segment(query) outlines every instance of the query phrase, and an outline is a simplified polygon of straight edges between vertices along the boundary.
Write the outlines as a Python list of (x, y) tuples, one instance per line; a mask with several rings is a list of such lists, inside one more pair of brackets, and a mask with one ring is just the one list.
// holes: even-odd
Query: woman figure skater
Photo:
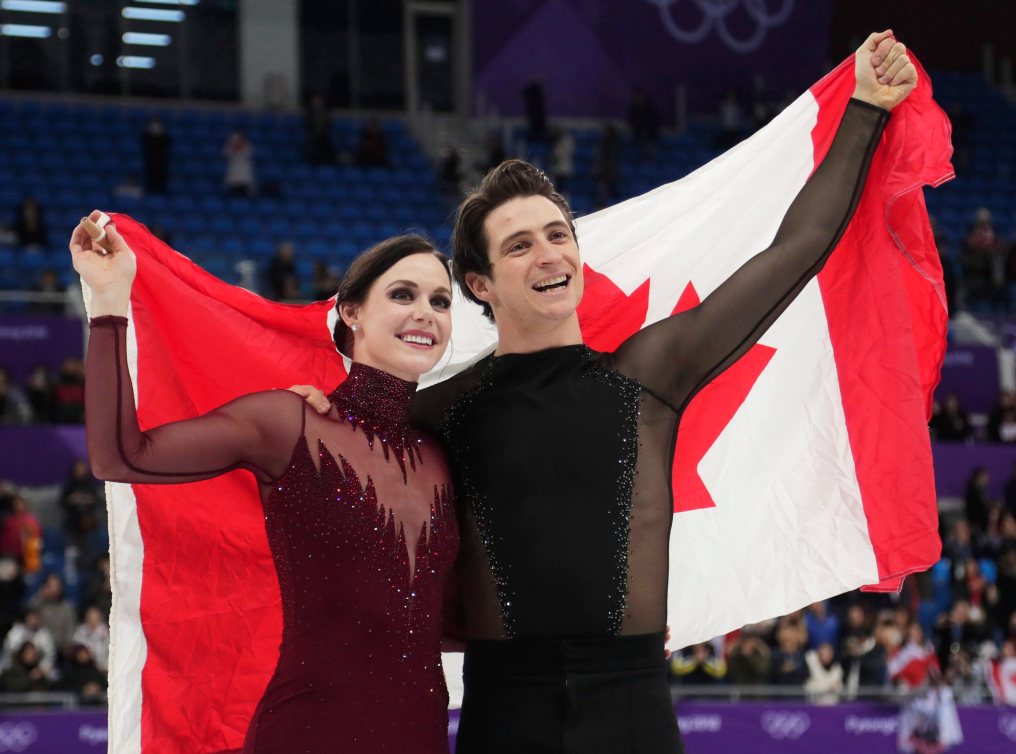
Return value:
[(264, 508), (268, 539), (278, 575), (283, 609), (283, 630), (278, 665), (254, 712), (242, 750), (243, 754), (320, 754), (337, 751), (447, 753), (447, 696), (440, 658), (440, 623), (444, 586), (459, 543), (448, 468), (438, 443), (408, 424), (408, 409), (419, 375), (434, 367), (449, 342), (451, 291), (447, 260), (419, 235), (397, 236), (372, 247), (353, 262), (338, 292), (335, 342), (354, 362), (347, 379), (327, 397), (332, 407), (324, 416), (309, 410), (301, 397), (284, 389), (250, 394), (199, 417), (140, 431), (125, 353), (128, 303), (136, 269), (136, 257), (112, 224), (100, 235), (97, 211), (75, 229), (69, 243), (74, 267), (92, 292), (86, 387), (86, 424), (89, 454), (96, 476), (109, 481), (166, 484), (199, 481), (242, 468), (255, 477)]

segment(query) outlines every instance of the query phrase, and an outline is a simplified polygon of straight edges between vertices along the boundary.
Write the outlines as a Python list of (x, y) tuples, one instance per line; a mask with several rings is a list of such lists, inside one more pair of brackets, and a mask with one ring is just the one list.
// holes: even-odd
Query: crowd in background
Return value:
[[(910, 691), (929, 683), (948, 683), (959, 702), (976, 703), (994, 698), (1016, 703), (991, 680), (1000, 664), (1016, 671), (1016, 467), (1003, 501), (987, 496), (983, 469), (973, 473), (962, 516), (942, 520), (943, 560), (930, 572), (909, 577), (900, 595), (853, 592), (676, 652), (670, 661), (674, 684), (699, 686), (719, 684), (781, 686), (823, 704), (894, 688)], [(75, 462), (58, 496), (61, 522), (60, 531), (45, 530), (25, 496), (9, 483), (0, 483), (0, 636), (4, 636), (0, 668), (0, 691), (65, 690), (79, 695), (83, 701), (102, 701), (109, 639), (110, 579), (102, 488), (90, 474), (86, 461)], [(43, 558), (44, 539), (62, 546), (61, 570), (48, 569)], [(68, 577), (75, 587), (71, 595), (66, 588)]]
[[(802, 689), (814, 701), (828, 704), (892, 686), (906, 692), (930, 684), (947, 683), (959, 703), (974, 703), (992, 700), (1016, 705), (1015, 690), (999, 681), (1000, 675), (1016, 673), (1016, 504), (985, 499), (982, 488), (971, 488), (962, 516), (942, 520), (943, 560), (930, 572), (909, 577), (900, 596), (851, 592), (787, 616), (758, 624), (675, 653), (671, 662), (673, 680), (681, 685), (754, 684)], [(1016, 473), (1008, 486), (1016, 490)]]
[[(926, 684), (947, 683), (961, 703), (1006, 697), (992, 680), (1001, 664), (1016, 670), (1016, 466), (1001, 500), (988, 496), (987, 471), (973, 469), (961, 516), (942, 519), (943, 559), (931, 572), (909, 577), (901, 594), (890, 596), (853, 592), (676, 652), (671, 659), (672, 680), (679, 685), (768, 685), (795, 689), (822, 704), (888, 688), (914, 689)], [(0, 483), (0, 692), (67, 690), (86, 702), (104, 701), (109, 644), (110, 576), (101, 485), (92, 478), (85, 461), (77, 462), (58, 496), (63, 525), (45, 532), (25, 495), (9, 483)], [(985, 313), (1016, 313), (1016, 240), (982, 207), (972, 215), (967, 235), (957, 243), (938, 237), (951, 309)], [(80, 359), (68, 357), (55, 372), (39, 365), (20, 385), (0, 365), (0, 424), (80, 424), (83, 419), (84, 370)], [(589, 165), (580, 167), (595, 179), (597, 204), (603, 207), (621, 198), (622, 146), (631, 143), (636, 160), (651, 160), (659, 141), (661, 114), (644, 92), (635, 92), (625, 128), (605, 123)], [(352, 152), (337, 151), (331, 139), (331, 115), (321, 97), (311, 97), (304, 113), (305, 157), (313, 165), (348, 164), (383, 168), (390, 165), (385, 133), (376, 120), (366, 121)], [(1016, 443), (1016, 393), (1004, 390), (983, 426), (972, 422), (955, 395), (946, 395), (936, 406), (930, 429), (935, 441)], [(261, 273), (262, 293), (275, 300), (324, 299), (335, 293), (342, 270), (317, 260), (309, 281), (298, 273), (299, 247), (281, 238)], [(541, 84), (534, 82), (524, 92), (528, 140), (548, 145), (545, 169), (566, 195), (578, 170), (574, 134), (548, 121)], [(128, 180), (118, 190), (139, 195), (165, 193), (171, 175), (171, 136), (162, 122), (153, 118), (140, 137), (144, 180)], [(256, 148), (239, 128), (222, 145), (224, 193), (248, 197), (260, 192), (255, 166)], [(503, 139), (491, 134), (476, 166), (465, 165), (459, 149), (446, 147), (435, 168), (442, 190), (456, 200), (471, 169), (480, 174), (506, 158)], [(744, 108), (732, 95), (722, 103), (716, 147), (725, 149), (770, 118), (774, 109), (761, 98)], [(43, 198), (26, 196), (11, 216), (10, 229), (19, 252), (50, 243)], [(36, 292), (62, 293), (54, 269), (40, 272)], [(62, 549), (59, 570), (46, 567), (42, 551), (46, 545)], [(56, 300), (30, 303), (29, 311), (60, 313), (64, 305)]]
[(56, 497), (61, 525), (44, 528), (28, 500), (27, 493), (6, 482), (0, 482), (0, 634), (3, 638), (0, 654), (0, 692), (62, 691), (74, 694), (84, 703), (104, 703), (109, 652), (109, 617), (112, 601), (103, 489), (83, 459), (75, 462)]

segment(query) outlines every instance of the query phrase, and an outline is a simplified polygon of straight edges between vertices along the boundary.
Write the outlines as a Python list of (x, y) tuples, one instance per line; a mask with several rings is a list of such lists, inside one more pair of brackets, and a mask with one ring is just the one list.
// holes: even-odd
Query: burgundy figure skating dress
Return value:
[(459, 541), (447, 466), (439, 445), (407, 424), (409, 402), (417, 386), (378, 370), (355, 363), (348, 379), (331, 394), (332, 411), (324, 417), (306, 409), (303, 398), (284, 390), (247, 395), (196, 419), (164, 425), (144, 433), (139, 430), (125, 354), (126, 320), (115, 316), (92, 319), (87, 368), (86, 399), (89, 453), (97, 473), (109, 480), (140, 483), (177, 483), (206, 479), (240, 467), (250, 470), (257, 479), (264, 507), (268, 539), (277, 570), (283, 609), (283, 631), (278, 663), (251, 720), (243, 748), (244, 754), (404, 753), (447, 754), (447, 696), (440, 657), (440, 625), (444, 587)]

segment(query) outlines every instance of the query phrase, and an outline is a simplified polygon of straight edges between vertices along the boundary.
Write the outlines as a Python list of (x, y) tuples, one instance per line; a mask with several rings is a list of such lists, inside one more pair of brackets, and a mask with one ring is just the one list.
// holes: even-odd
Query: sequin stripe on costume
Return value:
[(610, 631), (615, 635), (620, 633), (627, 609), (628, 591), (629, 549), (631, 526), (632, 500), (639, 449), (638, 429), (642, 388), (638, 383), (612, 370), (603, 358), (595, 360), (582, 375), (605, 383), (615, 389), (621, 396), (621, 448), (618, 460), (617, 483), (612, 514), (612, 525), (615, 535), (616, 548), (614, 554), (616, 567), (614, 582), (611, 586), (614, 596), (612, 602), (618, 606), (609, 613)]
[[(408, 546), (404, 525), (379, 501), (373, 482), (368, 478), (366, 486), (362, 483), (353, 467), (341, 454), (336, 458), (319, 439), (319, 470), (321, 487), (329, 497), (328, 503), (339, 507), (346, 514), (340, 517), (337, 546), (347, 549), (345, 557), (351, 556), (361, 563), (368, 564), (388, 594), (385, 611), (390, 626), (400, 626), (403, 659), (408, 659), (417, 637), (423, 635), (417, 629), (427, 625), (432, 616), (416, 612), (417, 593), (426, 594), (432, 587), (431, 581), (437, 578), (437, 561), (432, 568), (410, 569)], [(432, 507), (430, 520), (421, 525), (416, 546), (416, 563), (421, 563), (421, 550), (431, 547), (440, 555), (440, 547), (452, 545), (439, 543), (438, 528), (434, 524), (436, 511)], [(423, 555), (423, 563), (432, 562), (434, 556)], [(435, 497), (440, 495), (435, 484)]]
[(369, 447), (373, 450), (376, 439), (380, 441), (385, 461), (389, 461), (393, 455), (402, 473), (404, 483), (408, 483), (407, 461), (410, 468), (415, 472), (418, 463), (422, 463), (422, 450), (423, 438), (420, 433), (412, 432), (404, 434), (400, 432), (392, 433), (386, 431), (388, 428), (378, 424), (369, 417), (362, 417), (344, 411), (338, 406), (340, 412), (339, 418), (349, 424), (354, 432), (358, 427), (366, 437)]
[(353, 431), (361, 429), (372, 451), (376, 440), (380, 440), (385, 461), (389, 461), (393, 455), (400, 468), (404, 483), (408, 483), (407, 463), (414, 472), (422, 461), (423, 436), (408, 424), (408, 403), (417, 386), (416, 383), (407, 382), (385, 372), (359, 364), (354, 364), (346, 380), (328, 396), (335, 409), (339, 420), (348, 424)]
[(477, 524), (477, 529), (487, 557), (501, 610), (501, 619), (506, 638), (513, 638), (515, 634), (515, 624), (512, 606), (514, 594), (509, 587), (509, 568), (496, 556), (502, 540), (491, 531), (489, 505), (485, 496), (481, 494), (475, 483), (475, 474), (468, 459), (472, 456), (455, 438), (461, 436), (463, 424), (466, 420), (470, 405), (492, 385), (491, 377), (494, 361), (490, 360), (475, 386), (458, 397), (446, 411), (437, 430), (454, 461), (455, 477), (458, 489), (458, 500), (472, 512)]

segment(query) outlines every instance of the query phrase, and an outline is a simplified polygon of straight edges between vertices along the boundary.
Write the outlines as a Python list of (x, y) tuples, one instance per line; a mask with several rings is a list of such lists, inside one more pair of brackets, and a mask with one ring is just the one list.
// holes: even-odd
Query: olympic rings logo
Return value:
[(761, 726), (774, 740), (799, 739), (810, 727), (810, 717), (804, 712), (766, 712), (761, 719)]
[[(769, 29), (780, 26), (789, 18), (794, 6), (794, 0), (782, 0), (782, 4), (773, 12), (769, 11), (770, 0), (690, 0), (702, 14), (701, 22), (691, 28), (682, 28), (674, 19), (670, 9), (685, 0), (645, 0), (658, 7), (664, 26), (675, 39), (686, 44), (694, 44), (703, 41), (714, 28), (723, 42), (733, 51), (744, 54), (754, 51), (760, 47)], [(741, 5), (754, 24), (754, 30), (745, 38), (738, 38), (728, 28), (726, 18)]]
[(1006, 714), (1001, 714), (998, 720), (998, 727), (1000, 732), (1007, 738), (1012, 741), (1016, 742), (1016, 715)]
[(0, 753), (15, 752), (23, 752), (37, 740), (38, 732), (34, 724), (26, 722), (20, 723), (6, 723), (0, 724)]

